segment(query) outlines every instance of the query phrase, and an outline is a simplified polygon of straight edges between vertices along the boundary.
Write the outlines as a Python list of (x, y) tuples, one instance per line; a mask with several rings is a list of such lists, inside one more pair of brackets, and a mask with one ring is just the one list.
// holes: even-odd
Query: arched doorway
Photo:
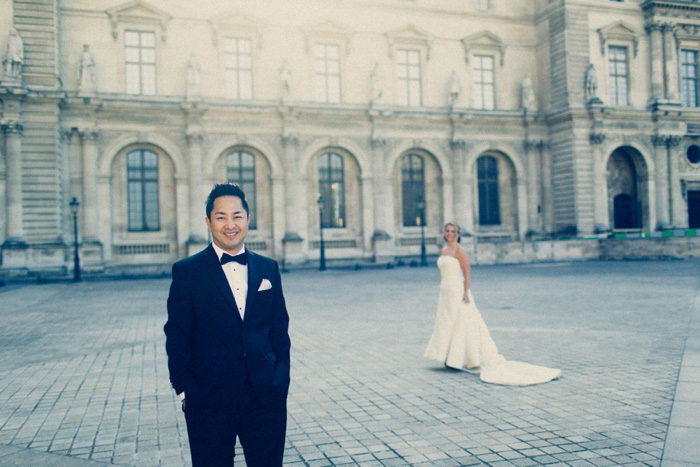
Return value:
[(607, 183), (609, 218), (612, 229), (619, 230), (642, 229), (648, 222), (648, 171), (642, 155), (635, 148), (624, 146), (616, 149), (610, 156), (607, 163)]

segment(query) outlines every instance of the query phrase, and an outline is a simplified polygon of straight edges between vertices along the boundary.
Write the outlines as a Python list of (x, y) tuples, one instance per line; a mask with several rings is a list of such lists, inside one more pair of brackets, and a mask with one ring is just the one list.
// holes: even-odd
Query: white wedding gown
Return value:
[(463, 303), (464, 281), (459, 259), (448, 255), (441, 255), (437, 262), (442, 277), (434, 330), (424, 354), (425, 358), (441, 362), (452, 368), (478, 372), (482, 381), (495, 384), (520, 386), (544, 383), (559, 377), (562, 370), (532, 365), (527, 363), (507, 360), (500, 354), (469, 292), (469, 303)]

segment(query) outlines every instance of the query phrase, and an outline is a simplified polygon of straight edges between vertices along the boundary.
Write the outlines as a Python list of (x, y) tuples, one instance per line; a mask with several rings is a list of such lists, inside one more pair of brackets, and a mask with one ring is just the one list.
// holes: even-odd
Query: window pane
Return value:
[(478, 187), (479, 205), (479, 221), (480, 225), (493, 225), (500, 224), (500, 209), (498, 195), (498, 168), (497, 161), (494, 157), (488, 156), (483, 156), (478, 159), (477, 164)]
[(125, 31), (124, 35), (125, 45), (130, 46), (137, 46), (137, 48), (140, 44), (139, 38), (139, 34), (138, 32), (130, 31)]
[(322, 153), (318, 159), (318, 171), (319, 189), (322, 199), (322, 215), (321, 224), (324, 228), (329, 227), (345, 227), (345, 211), (343, 158), (339, 154), (331, 153)]
[(397, 73), (398, 81), (397, 85), (399, 105), (414, 106), (421, 106), (421, 80), (420, 57), (420, 52), (415, 50), (399, 50), (397, 53)]
[(314, 65), (315, 79), (315, 97), (318, 102), (340, 102), (340, 72), (339, 49), (338, 45), (328, 44), (317, 44), (314, 49), (315, 59)]

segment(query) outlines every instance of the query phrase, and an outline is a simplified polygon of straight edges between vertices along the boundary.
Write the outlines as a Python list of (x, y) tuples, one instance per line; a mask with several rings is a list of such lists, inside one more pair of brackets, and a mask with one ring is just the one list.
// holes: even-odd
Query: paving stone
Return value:
[[(680, 367), (697, 297), (700, 262), (593, 262), (473, 267), (472, 291), (500, 351), (508, 358), (563, 368), (562, 379), (547, 384), (521, 388), (486, 385), (474, 375), (446, 369), (421, 357), (433, 326), (440, 274), (435, 267), (352, 271), (294, 271), (282, 276), (291, 318), (292, 372), (285, 465), (587, 465), (660, 465), (662, 453), (673, 450), (679, 463), (696, 456), (693, 419), (699, 362), (689, 358), (690, 367)], [(85, 463), (84, 458), (124, 465), (189, 465), (189, 451), (184, 418), (168, 381), (163, 331), (169, 279), (28, 285), (0, 291), (0, 447), (20, 447)], [(664, 446), (674, 397), (688, 405), (677, 416), (676, 440)], [(676, 394), (678, 378), (691, 384)], [(236, 466), (244, 460), (238, 445)]]

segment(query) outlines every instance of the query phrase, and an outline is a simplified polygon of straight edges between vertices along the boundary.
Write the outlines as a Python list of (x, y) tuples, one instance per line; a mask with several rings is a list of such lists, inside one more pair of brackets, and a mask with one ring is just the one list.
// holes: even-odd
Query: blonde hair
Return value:
[[(459, 243), (461, 240), (461, 230), (460, 226), (454, 223), (450, 222), (449, 222), (444, 225), (443, 231), (444, 230), (449, 226), (453, 226), (457, 231), (457, 242)], [(444, 235), (443, 234), (443, 238), (446, 242), (447, 241)]]

